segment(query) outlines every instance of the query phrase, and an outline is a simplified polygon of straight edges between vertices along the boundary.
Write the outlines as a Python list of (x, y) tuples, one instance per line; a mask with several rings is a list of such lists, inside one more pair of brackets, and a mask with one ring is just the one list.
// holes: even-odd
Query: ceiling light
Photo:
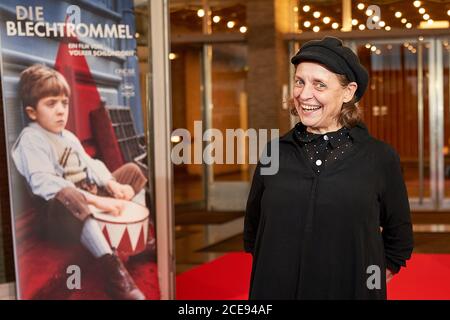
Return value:
[(205, 11), (203, 9), (199, 9), (197, 12), (198, 17), (202, 17), (205, 16)]

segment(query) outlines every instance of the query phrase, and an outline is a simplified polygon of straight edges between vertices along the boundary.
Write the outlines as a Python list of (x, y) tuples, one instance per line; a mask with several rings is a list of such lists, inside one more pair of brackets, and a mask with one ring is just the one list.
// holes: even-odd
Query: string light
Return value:
[(380, 21), (379, 23), (380, 27), (383, 27), (381, 28), (385, 27), (385, 22), (384, 21)]
[(334, 22), (333, 24), (332, 22), (332, 27), (333, 29), (337, 29), (339, 26), (340, 25), (336, 22)]
[(309, 28), (311, 26), (311, 22), (310, 21), (306, 21), (303, 23), (304, 27)]
[(318, 11), (315, 11), (313, 14), (314, 18), (319, 18), (321, 15), (322, 14)]
[(319, 32), (320, 31), (320, 27), (318, 26), (314, 26), (313, 29), (314, 32)]
[(359, 30), (361, 30), (361, 31), (365, 29), (365, 25), (364, 24), (360, 24), (359, 26)]
[(369, 43), (368, 42), (365, 46), (365, 48), (370, 49), (371, 48), (371, 44)]
[(374, 52), (378, 55), (382, 54), (381, 53), (381, 50), (379, 49), (378, 49)]
[(423, 8), (420, 8), (419, 11), (420, 14), (423, 14), (427, 11)]
[(407, 21), (407, 19), (406, 18), (402, 18), (401, 21), (404, 25)]
[(235, 26), (235, 22), (234, 21), (231, 21), (227, 22), (227, 27), (230, 29), (234, 27)]
[(169, 53), (169, 59), (172, 60), (176, 59), (177, 57), (178, 56), (174, 53)]
[(245, 26), (241, 26), (239, 30), (241, 33), (246, 33), (247, 31), (247, 27)]
[(370, 48), (372, 52), (375, 52), (377, 50), (376, 46), (373, 46)]
[[(406, 26), (406, 28), (410, 29), (411, 27), (412, 29), (412, 24), (411, 23), (407, 23)], [(430, 20), (429, 19), (429, 21), (430, 21)]]
[(329, 24), (331, 20), (329, 17), (324, 17), (323, 20), (324, 24)]
[(365, 7), (366, 6), (362, 3), (359, 3), (357, 6), (357, 7), (359, 10), (363, 10)]
[(380, 19), (380, 17), (378, 16), (373, 16), (373, 18), (372, 18), (374, 22), (378, 22)]
[(429, 14), (424, 14), (423, 17), (424, 20), (428, 20), (430, 18)]
[(431, 23), (432, 25), (434, 21), (433, 20), (433, 19), (430, 19), (426, 22), (431, 25)]
[(421, 2), (419, 1), (414, 1), (413, 5), (417, 8), (421, 6)]
[(386, 26), (385, 29), (386, 31), (390, 31), (391, 29), (391, 27), (390, 26)]
[(399, 11), (397, 11), (396, 13), (395, 11), (395, 16), (396, 18), (400, 18), (402, 15), (403, 14)]
[(358, 25), (358, 20), (356, 19), (352, 19), (352, 25), (354, 26)]
[(221, 17), (219, 16), (214, 16), (213, 19), (214, 24), (215, 23), (219, 23), (221, 19)]
[(371, 16), (373, 14), (373, 10), (369, 9), (368, 10), (367, 9), (365, 13), (367, 16)]
[(304, 7), (303, 5), (303, 11), (305, 12), (309, 12), (310, 10), (310, 6), (309, 5), (305, 5)]

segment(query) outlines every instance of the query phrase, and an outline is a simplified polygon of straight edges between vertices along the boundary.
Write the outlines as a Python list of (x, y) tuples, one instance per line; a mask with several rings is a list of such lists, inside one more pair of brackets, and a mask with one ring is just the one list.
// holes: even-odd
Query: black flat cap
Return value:
[(358, 86), (356, 93), (355, 92), (356, 101), (359, 101), (363, 95), (367, 87), (369, 78), (368, 73), (364, 67), (360, 62), (356, 54), (349, 48), (344, 46), (341, 40), (337, 38), (328, 36), (320, 40), (312, 40), (305, 43), (291, 60), (292, 64), (296, 65), (306, 61), (318, 62), (334, 73), (345, 75), (350, 82), (356, 82)]

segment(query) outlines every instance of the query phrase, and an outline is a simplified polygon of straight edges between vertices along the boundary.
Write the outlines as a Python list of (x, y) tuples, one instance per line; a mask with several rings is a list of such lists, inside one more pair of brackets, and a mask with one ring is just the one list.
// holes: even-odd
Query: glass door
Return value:
[(435, 77), (434, 44), (433, 39), (420, 38), (415, 38), (395, 40), (379, 40), (355, 41), (350, 43), (369, 72), (370, 81), (368, 89), (360, 104), (363, 111), (365, 123), (373, 136), (388, 143), (393, 146), (400, 156), (401, 165), (412, 209), (432, 209), (438, 207), (436, 172), (437, 168), (436, 153), (436, 102), (430, 88), (434, 88)]

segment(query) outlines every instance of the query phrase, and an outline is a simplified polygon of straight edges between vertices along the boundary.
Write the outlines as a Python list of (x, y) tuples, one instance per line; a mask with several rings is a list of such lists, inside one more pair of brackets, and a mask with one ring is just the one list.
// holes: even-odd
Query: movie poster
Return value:
[(66, 1), (2, 0), (0, 6), (0, 25), (1, 71), (11, 206), (13, 226), (17, 293), (18, 299), (126, 299), (130, 300), (159, 299), (153, 212), (147, 155), (148, 145), (144, 130), (143, 105), (140, 89), (133, 0), (82, 0)]

